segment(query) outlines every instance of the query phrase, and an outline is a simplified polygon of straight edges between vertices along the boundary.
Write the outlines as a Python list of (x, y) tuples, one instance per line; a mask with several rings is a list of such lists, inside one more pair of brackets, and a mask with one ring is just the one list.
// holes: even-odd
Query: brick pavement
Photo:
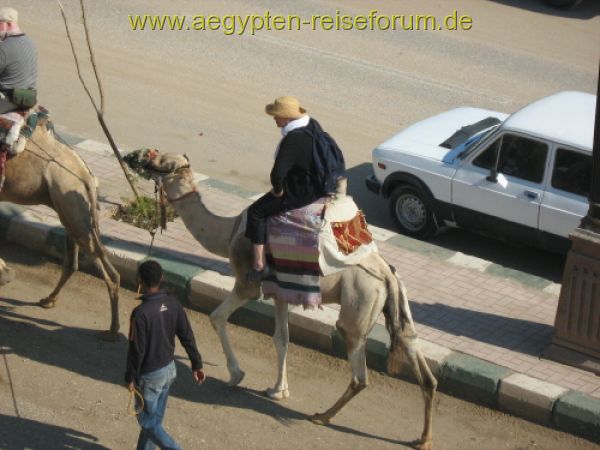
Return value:
[[(551, 342), (554, 318), (558, 301), (554, 293), (522, 284), (518, 281), (454, 264), (414, 249), (419, 247), (398, 245), (398, 239), (377, 243), (381, 253), (389, 263), (396, 267), (408, 290), (413, 315), (421, 338), (430, 342), (486, 360), (532, 377), (585, 393), (600, 400), (600, 378), (588, 372), (542, 359), (541, 354)], [(132, 226), (110, 219), (111, 212), (130, 192), (114, 156), (79, 141), (78, 151), (100, 180), (99, 197), (101, 209), (101, 231), (104, 236), (148, 246), (150, 240), (149, 235)], [(156, 236), (153, 252), (170, 251), (191, 263), (226, 275), (231, 273), (226, 260), (207, 252), (193, 238), (179, 219), (168, 224), (168, 231)], [(229, 216), (238, 214), (250, 201), (251, 193), (215, 180), (200, 176), (200, 190), (209, 209), (217, 214)], [(153, 184), (140, 179), (139, 185), (142, 192), (153, 195)], [(31, 207), (34, 213), (51, 217), (55, 214), (46, 207)]]

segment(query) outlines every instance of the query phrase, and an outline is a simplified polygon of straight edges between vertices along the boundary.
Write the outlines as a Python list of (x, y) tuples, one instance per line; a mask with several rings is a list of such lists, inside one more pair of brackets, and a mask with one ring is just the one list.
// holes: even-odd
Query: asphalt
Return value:
[[(545, 279), (502, 267), (489, 261), (446, 250), (376, 227), (371, 227), (381, 254), (397, 268), (407, 287), (422, 349), (438, 380), (440, 390), (460, 398), (508, 413), (600, 443), (600, 378), (590, 373), (541, 358), (544, 350), (550, 345), (560, 285)], [(108, 145), (62, 132), (61, 137), (78, 151), (100, 181), (99, 193), (102, 237), (111, 259), (125, 284), (134, 286), (137, 265), (149, 257), (160, 260), (165, 269), (168, 283), (188, 307), (208, 313), (223, 300), (234, 284), (226, 261), (207, 252), (192, 237), (180, 221), (170, 223), (167, 232), (157, 236), (151, 249), (149, 236), (130, 225), (111, 219), (112, 210), (127, 196), (127, 184)], [(62, 257), (64, 246), (64, 231), (52, 210), (41, 206), (25, 207), (0, 202), (0, 237), (58, 258)], [(336, 308), (326, 307), (321, 311), (305, 311), (300, 308), (290, 309), (290, 337), (292, 341), (342, 358), (346, 356), (343, 341), (335, 330)], [(231, 216), (238, 213), (258, 194), (202, 174), (195, 174), (205, 202), (214, 213)], [(262, 299), (247, 304), (232, 316), (232, 321), (260, 332), (271, 333), (273, 329), (273, 306), (271, 301)], [(369, 336), (367, 346), (367, 363), (373, 370), (384, 371), (390, 339), (381, 319)], [(150, 195), (154, 188), (140, 179), (139, 188)]]

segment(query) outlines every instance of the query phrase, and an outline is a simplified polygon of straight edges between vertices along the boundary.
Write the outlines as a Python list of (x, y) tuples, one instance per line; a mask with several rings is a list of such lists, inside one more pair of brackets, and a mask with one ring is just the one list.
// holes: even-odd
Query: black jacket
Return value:
[(174, 339), (176, 335), (189, 356), (193, 371), (202, 368), (202, 360), (197, 348), (192, 330), (186, 314), (178, 300), (173, 296), (163, 292), (142, 296), (142, 303), (132, 311), (130, 328), (129, 347), (125, 380), (128, 383), (132, 381), (138, 383), (141, 375), (160, 369), (173, 361), (175, 345)]
[(287, 209), (292, 209), (308, 205), (321, 196), (316, 180), (313, 158), (313, 139), (304, 129), (314, 126), (312, 118), (307, 127), (300, 128), (290, 131), (282, 140), (270, 176), (271, 183), (275, 192), (284, 191), (284, 199)]

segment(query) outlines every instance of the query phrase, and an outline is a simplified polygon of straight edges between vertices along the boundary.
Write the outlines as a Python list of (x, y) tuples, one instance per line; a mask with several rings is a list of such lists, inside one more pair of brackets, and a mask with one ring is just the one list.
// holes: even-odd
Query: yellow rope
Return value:
[[(139, 391), (135, 388), (134, 389), (130, 391), (130, 396), (128, 406), (128, 413), (133, 416), (137, 416), (138, 415), (143, 411), (144, 407), (144, 401), (143, 397)], [(140, 408), (138, 409), (135, 408), (134, 404), (135, 396), (137, 395), (140, 401)]]

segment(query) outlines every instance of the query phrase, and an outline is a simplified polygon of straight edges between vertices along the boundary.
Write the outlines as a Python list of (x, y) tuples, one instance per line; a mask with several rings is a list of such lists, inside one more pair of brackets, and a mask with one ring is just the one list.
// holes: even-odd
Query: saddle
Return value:
[(28, 111), (12, 111), (0, 115), (0, 151), (12, 155), (16, 154), (23, 150), (24, 145), (16, 145), (20, 140), (20, 133), (22, 128), (25, 124), (25, 119), (28, 114)]
[(48, 110), (41, 106), (36, 106), (27, 110), (18, 110), (0, 114), (0, 191), (4, 183), (4, 174), (6, 161), (12, 157), (16, 156), (24, 150), (27, 140), (33, 133), (39, 120), (48, 118)]
[(357, 264), (367, 255), (377, 250), (367, 226), (366, 220), (352, 198), (346, 195), (345, 180), (338, 184), (338, 189), (334, 197), (324, 197), (307, 206), (286, 212), (269, 218), (266, 249), (268, 265), (276, 270), (263, 281), (262, 287), (264, 296), (274, 296), (283, 301), (294, 304), (302, 305), (306, 308), (318, 307), (322, 302), (320, 288), (320, 277), (337, 272), (351, 265)]

